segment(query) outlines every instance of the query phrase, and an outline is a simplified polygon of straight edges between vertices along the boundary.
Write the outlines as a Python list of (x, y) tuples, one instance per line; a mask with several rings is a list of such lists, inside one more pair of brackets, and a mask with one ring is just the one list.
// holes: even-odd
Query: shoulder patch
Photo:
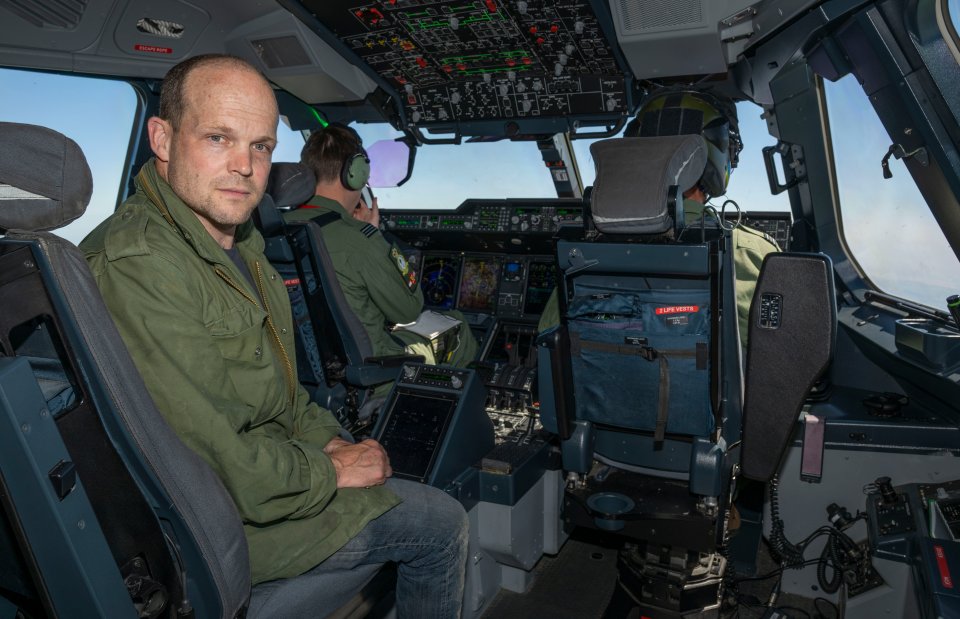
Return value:
[(369, 224), (364, 225), (360, 230), (362, 234), (369, 238), (370, 237), (377, 233), (379, 229), (371, 224), (367, 223)]
[(410, 291), (415, 291), (418, 284), (417, 273), (403, 254), (396, 245), (392, 245), (389, 252), (390, 258), (393, 263), (397, 268), (402, 278)]

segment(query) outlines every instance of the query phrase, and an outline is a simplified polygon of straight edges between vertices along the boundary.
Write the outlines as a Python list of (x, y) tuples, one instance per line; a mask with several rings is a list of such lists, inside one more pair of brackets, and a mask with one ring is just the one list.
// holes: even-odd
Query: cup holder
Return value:
[(609, 531), (617, 531), (623, 529), (625, 521), (618, 519), (621, 515), (631, 512), (635, 506), (635, 502), (624, 494), (608, 492), (592, 494), (587, 500), (587, 505), (594, 515), (594, 522), (598, 528)]

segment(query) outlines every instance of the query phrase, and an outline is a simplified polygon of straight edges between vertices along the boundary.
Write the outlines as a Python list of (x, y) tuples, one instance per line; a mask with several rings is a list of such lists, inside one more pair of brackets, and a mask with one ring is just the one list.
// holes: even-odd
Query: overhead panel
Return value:
[(627, 114), (628, 104), (626, 78), (588, 0), (458, 0), (452, 1), (400, 0), (360, 3), (355, 1), (305, 0), (302, 4), (371, 71), (379, 76), (381, 84), (398, 94), (407, 123), (414, 126), (449, 125), (454, 122), (573, 117), (611, 118)]

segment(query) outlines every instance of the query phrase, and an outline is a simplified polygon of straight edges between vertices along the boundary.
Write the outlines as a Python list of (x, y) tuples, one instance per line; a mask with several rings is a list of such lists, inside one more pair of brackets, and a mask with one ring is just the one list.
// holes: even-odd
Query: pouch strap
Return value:
[(668, 419), (669, 407), (670, 376), (667, 355), (659, 354), (659, 383), (658, 408), (655, 428), (654, 433), (654, 443), (657, 448), (661, 447), (664, 440), (666, 427)]
[(669, 349), (659, 350), (643, 344), (635, 345), (608, 343), (582, 339), (578, 333), (571, 331), (570, 336), (571, 355), (580, 356), (583, 349), (596, 350), (626, 355), (632, 355), (639, 356), (648, 361), (658, 361), (659, 367), (659, 383), (657, 416), (654, 431), (654, 443), (660, 446), (664, 441), (669, 411), (670, 377), (668, 357), (693, 357), (698, 360), (697, 369), (705, 369), (705, 365), (701, 368), (699, 362), (706, 345), (699, 342), (694, 350)]

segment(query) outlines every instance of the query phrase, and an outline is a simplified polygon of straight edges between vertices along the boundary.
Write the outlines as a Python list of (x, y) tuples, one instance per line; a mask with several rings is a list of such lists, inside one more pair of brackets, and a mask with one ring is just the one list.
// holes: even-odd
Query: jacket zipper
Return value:
[[(261, 264), (256, 260), (257, 287), (263, 303), (268, 330), (271, 336), (271, 342), (283, 365), (290, 405), (294, 402), (296, 392), (295, 379), (292, 364), (274, 324), (264, 289)], [(251, 303), (260, 309), (260, 304), (241, 287), (237, 284), (219, 267), (215, 267), (215, 271), (219, 277)]]

